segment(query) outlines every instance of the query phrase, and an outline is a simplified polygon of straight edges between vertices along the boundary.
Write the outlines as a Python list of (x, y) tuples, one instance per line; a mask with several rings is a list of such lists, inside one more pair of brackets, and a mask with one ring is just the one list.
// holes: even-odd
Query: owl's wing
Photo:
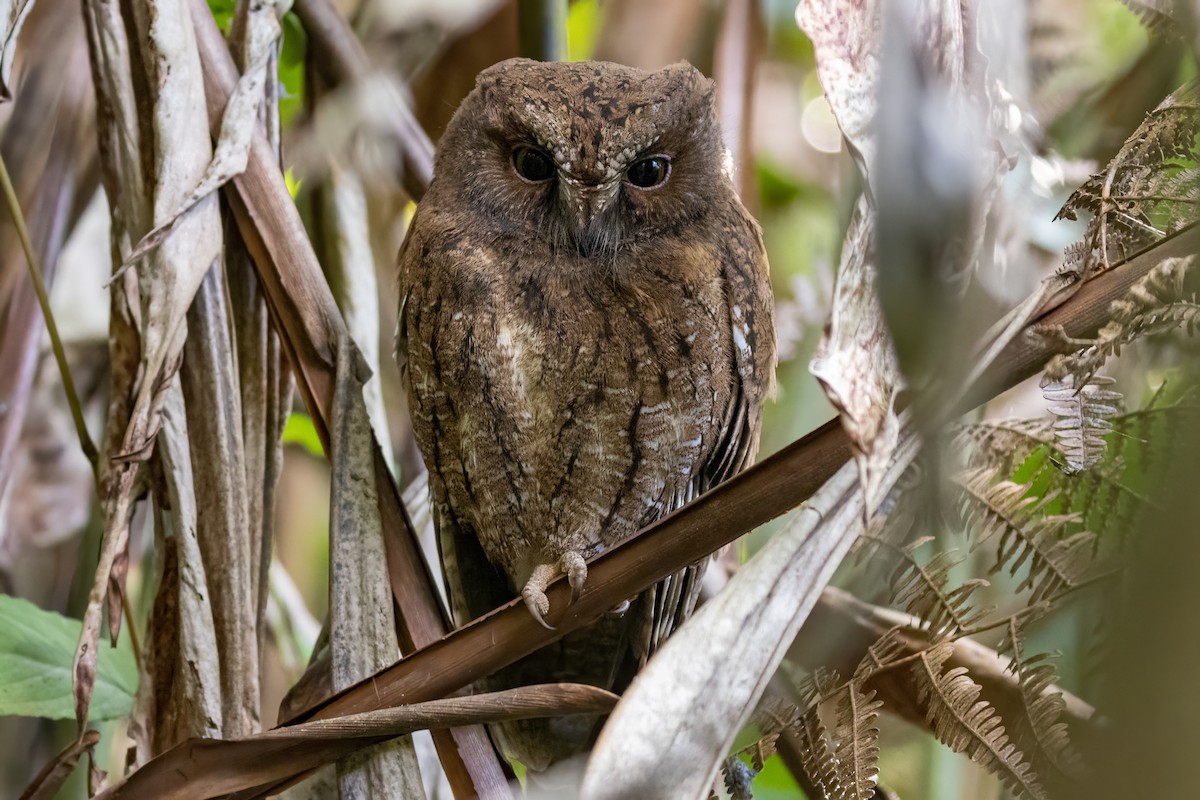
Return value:
[(774, 390), (776, 351), (773, 304), (768, 261), (758, 225), (739, 203), (735, 203), (730, 224), (724, 232), (724, 251), (721, 265), (732, 337), (734, 361), (737, 375), (735, 393), (723, 427), (724, 437), (707, 467), (701, 491), (705, 491), (749, 466), (757, 453), (761, 426), (761, 411), (764, 401)]
[[(773, 391), (776, 354), (772, 295), (766, 253), (757, 224), (738, 202), (730, 222), (724, 231), (720, 259), (732, 337), (736, 380), (733, 394), (722, 425), (722, 438), (703, 468), (696, 471), (696, 479), (673, 498), (667, 514), (752, 464), (758, 449), (763, 401)], [(663, 580), (645, 595), (643, 634), (639, 643), (643, 663), (693, 611), (701, 588), (701, 580), (708, 558)]]

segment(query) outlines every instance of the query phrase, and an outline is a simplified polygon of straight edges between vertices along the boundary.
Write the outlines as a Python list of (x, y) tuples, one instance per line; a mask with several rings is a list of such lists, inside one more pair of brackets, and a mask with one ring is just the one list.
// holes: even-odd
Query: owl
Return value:
[[(439, 145), (433, 179), (401, 248), (397, 351), (418, 444), (428, 468), (440, 554), (456, 623), (462, 624), (519, 595), (537, 621), (550, 627), (546, 587), (559, 576), (568, 579), (574, 598), (587, 589), (587, 561), (747, 466), (758, 448), (762, 404), (773, 386), (775, 343), (768, 266), (758, 226), (736, 196), (714, 106), (715, 86), (686, 62), (653, 73), (609, 63), (544, 63), (514, 58), (487, 69), (455, 113)], [(488, 688), (561, 681), (582, 682), (620, 691), (663, 639), (692, 612), (704, 564), (697, 564), (488, 679)], [(571, 717), (508, 723), (492, 728), (500, 748), (535, 773), (588, 747), (598, 730), (597, 718)]]

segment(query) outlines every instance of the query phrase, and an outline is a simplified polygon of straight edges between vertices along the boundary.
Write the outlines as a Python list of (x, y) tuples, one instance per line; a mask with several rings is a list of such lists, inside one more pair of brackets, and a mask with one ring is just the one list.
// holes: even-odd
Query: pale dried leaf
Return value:
[(221, 663), (220, 677), (223, 730), (225, 737), (248, 735), (259, 728), (259, 676), (256, 615), (258, 598), (253, 592), (257, 543), (249, 534), (249, 508), (239, 384), (223, 275), (219, 266), (209, 271), (187, 312), (188, 328), (181, 382), (187, 409), (187, 430), (190, 443), (196, 504), (205, 511), (197, 518), (197, 533), (203, 559)]
[(177, 200), (173, 210), (156, 212), (155, 225), (125, 257), (122, 269), (130, 266), (161, 244), (191, 210), (230, 180), (245, 172), (252, 140), (259, 123), (259, 109), (263, 101), (268, 66), (274, 53), (275, 43), (282, 37), (281, 14), (272, 2), (256, 0), (249, 3), (241, 48), (246, 55), (247, 67), (239, 79), (225, 110), (215, 150), (203, 173), (185, 195)]
[(842, 131), (863, 173), (868, 174), (875, 155), (875, 121), (877, 113), (877, 85), (879, 70), (879, 53), (881, 9), (877, 0), (802, 0), (796, 8), (796, 19), (799, 26), (813, 43), (818, 73), (828, 101)]
[(883, 497), (883, 475), (897, 445), (901, 425), (894, 406), (895, 396), (904, 384), (875, 289), (875, 266), (873, 241), (874, 217), (865, 194), (857, 202), (843, 246), (830, 322), (811, 362), (810, 371), (821, 383), (830, 401), (842, 414), (842, 422), (854, 448), (867, 503), (867, 512), (872, 513)]
[[(846, 465), (818, 491), (788, 525), (734, 575), (727, 585), (674, 634), (634, 680), (601, 733), (588, 764), (582, 790), (585, 800), (612, 798), (670, 798), (703, 796), (711, 785), (738, 732), (747, 721), (766, 686), (829, 578), (864, 527), (863, 494), (858, 491), (854, 465)], [(915, 437), (907, 434), (883, 482), (893, 484), (916, 455)]]
[[(212, 147), (207, 131), (194, 120), (206, 118), (204, 87), (196, 45), (185, 0), (164, 0), (153, 9), (134, 3), (132, 20), (123, 20), (117, 6), (104, 0), (90, 0), (85, 8), (97, 95), (102, 164), (113, 217), (113, 251), (124, 252), (133, 236), (149, 229), (179, 203), (209, 161)], [(216, 197), (202, 201), (136, 274), (136, 287), (122, 278), (112, 283), (114, 333), (110, 338), (114, 368), (113, 403), (106, 456), (115, 462), (104, 478), (105, 528), (98, 567), (85, 612), (80, 645), (75, 658), (77, 715), (82, 723), (86, 715), (103, 603), (107, 600), (110, 628), (115, 635), (119, 622), (133, 488), (161, 425), (159, 410), (179, 366), (186, 329), (185, 314), (201, 281), (220, 254), (221, 236)], [(144, 79), (151, 88), (151, 101), (138, 103), (130, 70), (136, 65), (145, 70)], [(153, 128), (153, 153), (141, 153), (137, 122), (142, 111)], [(143, 52), (133, 59), (127, 34), (134, 31)], [(131, 380), (117, 384), (117, 376)], [(134, 357), (137, 367), (128, 371)]]
[(26, 17), (33, 6), (34, 0), (0, 0), (0, 102), (9, 101), (12, 97), (9, 84), (17, 40)]
[(191, 449), (182, 393), (177, 384), (167, 393), (157, 448), (163, 481), (156, 482), (157, 540), (163, 568), (146, 636), (133, 730), (139, 764), (155, 755), (193, 736), (220, 736), (222, 716), (219, 682), (211, 678), (221, 673), (208, 585), (197, 535), (198, 512), (194, 490)]

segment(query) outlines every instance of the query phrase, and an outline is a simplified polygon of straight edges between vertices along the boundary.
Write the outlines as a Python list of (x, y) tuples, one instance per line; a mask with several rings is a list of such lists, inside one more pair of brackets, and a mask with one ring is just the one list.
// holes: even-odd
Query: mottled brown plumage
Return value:
[[(512, 59), (483, 72), (440, 142), (433, 183), (418, 209), (400, 257), (399, 348), (417, 439), (428, 467), (450, 598), (459, 625), (520, 593), (539, 621), (549, 612), (543, 589), (557, 576), (566, 574), (577, 592), (586, 586), (586, 561), (748, 465), (758, 446), (761, 404), (773, 381), (775, 353), (768, 266), (757, 227), (735, 195), (715, 114), (713, 84), (685, 63), (652, 73), (606, 63), (542, 63)], [(579, 680), (620, 690), (658, 642), (692, 611), (703, 565), (695, 565), (609, 615), (495, 676), (492, 685)], [(501, 725), (495, 732), (504, 750), (537, 771), (588, 746), (597, 720), (566, 718)]]

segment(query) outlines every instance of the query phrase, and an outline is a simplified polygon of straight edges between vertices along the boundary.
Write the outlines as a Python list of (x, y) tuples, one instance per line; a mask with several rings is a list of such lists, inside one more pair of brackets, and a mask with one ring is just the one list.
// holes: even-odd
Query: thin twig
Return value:
[(98, 469), (98, 452), (86, 427), (82, 407), (74, 384), (43, 280), (41, 267), (35, 255), (26, 223), (3, 156), (0, 154), (0, 183), (23, 249), (37, 298), (43, 314), (70, 408), (82, 451), (91, 463), (94, 474)]

